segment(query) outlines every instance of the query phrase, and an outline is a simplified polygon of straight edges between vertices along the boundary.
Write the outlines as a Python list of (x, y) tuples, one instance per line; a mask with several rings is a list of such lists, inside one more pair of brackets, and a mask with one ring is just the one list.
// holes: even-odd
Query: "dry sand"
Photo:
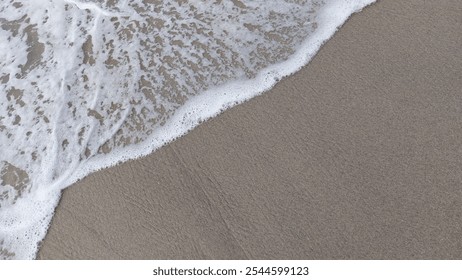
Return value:
[(351, 19), (322, 49), (310, 64), (297, 74), (285, 79), (269, 92), (208, 121), (187, 135), (147, 157), (93, 174), (65, 191), (39, 255), (40, 259), (204, 259), (246, 258), (257, 259), (343, 259), (462, 258), (462, 0), (433, 1), (418, 0), (406, 1), (382, 0)]

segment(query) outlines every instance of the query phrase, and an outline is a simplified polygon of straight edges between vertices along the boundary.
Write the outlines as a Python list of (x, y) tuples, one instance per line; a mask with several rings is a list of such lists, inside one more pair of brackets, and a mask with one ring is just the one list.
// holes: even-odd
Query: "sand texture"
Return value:
[(350, 19), (340, 31), (325, 45), (309, 65), (296, 74), (283, 80), (269, 92), (204, 123), (185, 136), (147, 157), (92, 174), (65, 191), (39, 255), (40, 259), (411, 259), (462, 259), (462, 0), (432, 1), (418, 0), (404, 1), (382, 0)]

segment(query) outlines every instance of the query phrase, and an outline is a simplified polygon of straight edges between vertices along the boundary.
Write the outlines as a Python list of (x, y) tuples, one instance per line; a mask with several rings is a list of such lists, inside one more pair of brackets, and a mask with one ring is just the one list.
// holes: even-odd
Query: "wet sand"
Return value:
[(185, 136), (149, 156), (92, 174), (65, 191), (38, 257), (44, 259), (407, 259), (462, 259), (462, 2), (454, 0), (438, 1), (402, 1), (382, 0), (353, 17), (321, 50), (309, 65), (296, 74), (283, 80), (269, 92), (204, 123)]

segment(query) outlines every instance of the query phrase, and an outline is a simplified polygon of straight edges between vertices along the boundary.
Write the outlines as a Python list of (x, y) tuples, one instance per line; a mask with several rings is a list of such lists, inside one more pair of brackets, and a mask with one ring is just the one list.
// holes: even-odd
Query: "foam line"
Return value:
[[(8, 185), (0, 186), (0, 194), (6, 193), (7, 199), (0, 200), (0, 259), (2, 250), (12, 252), (17, 260), (34, 258), (40, 241), (44, 238), (62, 190), (91, 173), (127, 160), (147, 155), (191, 130), (203, 121), (213, 117), (225, 110), (270, 90), (281, 79), (296, 72), (310, 61), (320, 48), (353, 13), (374, 2), (374, 0), (324, 0), (315, 5), (313, 1), (307, 1), (305, 7), (291, 1), (277, 0), (258, 0), (246, 2), (249, 13), (243, 13), (228, 0), (218, 6), (195, 1), (182, 6), (175, 1), (162, 1), (163, 12), (156, 12), (153, 5), (141, 6), (142, 0), (125, 1), (116, 7), (72, 0), (50, 2), (17, 0), (23, 4), (20, 8), (8, 4), (2, 7), (6, 18), (0, 22), (0, 49), (7, 51), (0, 54), (0, 90), (6, 94), (0, 95), (0, 172), (16, 172), (24, 177), (18, 186)], [(99, 152), (103, 143), (111, 149), (107, 154)], [(67, 2), (80, 9), (64, 9)], [(113, 8), (125, 14), (109, 12)]]

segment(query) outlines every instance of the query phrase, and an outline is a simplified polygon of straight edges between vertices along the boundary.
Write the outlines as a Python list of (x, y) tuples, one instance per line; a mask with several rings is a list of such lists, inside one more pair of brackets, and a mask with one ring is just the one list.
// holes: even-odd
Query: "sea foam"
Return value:
[(165, 1), (145, 0), (122, 1), (98, 0), (0, 0), (0, 13), (0, 259), (34, 259), (40, 242), (45, 235), (62, 190), (92, 172), (131, 159), (146, 155), (187, 132), (203, 121), (231, 107), (268, 90), (282, 78), (295, 72), (305, 65), (351, 14), (360, 10), (375, 0), (258, 0), (250, 1), (188, 0)]

